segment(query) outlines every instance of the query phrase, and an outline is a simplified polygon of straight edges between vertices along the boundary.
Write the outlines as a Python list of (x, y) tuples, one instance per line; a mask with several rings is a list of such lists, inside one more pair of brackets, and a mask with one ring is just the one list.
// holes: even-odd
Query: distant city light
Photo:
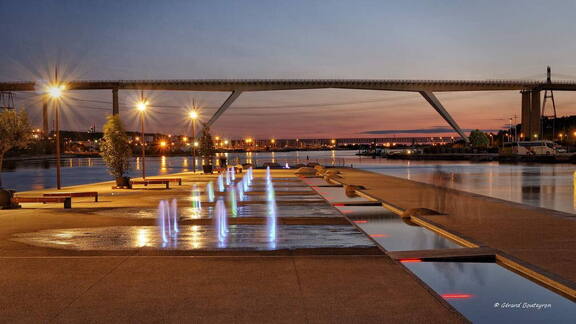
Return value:
[(161, 141), (160, 144), (161, 147), (166, 147), (167, 143), (165, 141)]
[(189, 112), (189, 117), (194, 120), (198, 118), (198, 115), (197, 111), (193, 110)]

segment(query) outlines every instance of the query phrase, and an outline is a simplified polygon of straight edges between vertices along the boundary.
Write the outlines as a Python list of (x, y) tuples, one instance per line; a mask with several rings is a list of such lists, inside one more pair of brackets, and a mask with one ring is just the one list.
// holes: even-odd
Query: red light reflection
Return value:
[(473, 297), (473, 295), (469, 294), (442, 294), (441, 296), (446, 299), (465, 299)]

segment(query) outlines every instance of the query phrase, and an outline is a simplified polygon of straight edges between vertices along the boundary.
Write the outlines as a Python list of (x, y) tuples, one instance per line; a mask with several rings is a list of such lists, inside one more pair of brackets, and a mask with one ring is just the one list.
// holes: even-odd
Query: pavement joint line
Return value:
[(292, 263), (297, 282), (300, 296), (299, 300), (300, 302), (300, 306), (303, 312), (305, 321), (307, 323), (309, 323), (308, 315), (303, 301), (304, 297), (304, 295), (301, 282), (299, 273), (294, 258), (291, 258)]
[(112, 273), (115, 271), (124, 263), (131, 257), (129, 256), (125, 256), (123, 260), (121, 261), (120, 262), (101, 277), (94, 282), (86, 289), (75, 297), (71, 302), (66, 305), (52, 318), (47, 322), (55, 322), (58, 318), (59, 317), (77, 301), (95, 286), (101, 282)]

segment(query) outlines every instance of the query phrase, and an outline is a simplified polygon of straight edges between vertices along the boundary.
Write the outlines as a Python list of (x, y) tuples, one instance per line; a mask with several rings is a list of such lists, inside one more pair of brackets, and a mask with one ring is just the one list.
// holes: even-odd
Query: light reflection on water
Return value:
[[(571, 301), (516, 274), (494, 263), (438, 262), (419, 262), (417, 263), (404, 263), (404, 265), (419, 277), (437, 293), (448, 297), (452, 295), (472, 295), (468, 298), (446, 298), (448, 302), (474, 323), (573, 323), (576, 316), (576, 304)], [(537, 309), (527, 306), (532, 304), (550, 305), (550, 307)], [(519, 305), (519, 307), (507, 306), (505, 304)]]
[[(461, 162), (423, 161), (409, 161), (363, 158), (355, 156), (356, 151), (318, 151), (316, 152), (278, 152), (274, 154), (277, 162), (306, 162), (318, 159), (334, 160), (345, 158), (347, 166), (352, 164), (356, 167), (376, 172), (476, 193), (530, 205), (558, 210), (571, 213), (576, 212), (576, 192), (575, 177), (576, 167), (572, 164), (500, 164), (496, 162), (473, 163), (465, 161)], [(5, 161), (3, 177), (5, 186), (20, 191), (55, 187), (55, 179), (54, 160), (36, 160), (32, 161)], [(74, 158), (73, 167), (63, 167), (62, 172), (64, 185), (73, 185), (111, 180), (100, 158)], [(189, 169), (190, 157), (173, 157), (146, 157), (147, 174), (152, 175), (181, 172)], [(229, 161), (247, 162), (270, 161), (272, 154), (264, 152), (227, 154)], [(133, 163), (132, 177), (139, 176), (139, 163)], [(134, 161), (139, 161), (140, 157), (135, 157)]]
[(13, 240), (37, 246), (88, 251), (107, 251), (130, 250), (142, 248), (183, 250), (192, 250), (197, 249), (216, 250), (220, 249), (263, 250), (317, 248), (371, 248), (375, 245), (363, 234), (350, 225), (323, 225), (319, 226), (293, 225), (278, 225), (274, 233), (275, 238), (272, 243), (270, 233), (266, 226), (258, 225), (233, 225), (227, 224), (224, 243), (219, 239), (219, 234), (215, 227), (210, 225), (181, 225), (177, 234), (166, 245), (157, 226), (124, 226), (44, 230), (32, 233), (15, 234)]
[(385, 249), (389, 251), (400, 251), (455, 248), (463, 248), (460, 245), (429, 230), (419, 226), (412, 226), (406, 223), (397, 215), (379, 206), (343, 206), (337, 208), (344, 214), (354, 220), (359, 227), (369, 235), (380, 245)]

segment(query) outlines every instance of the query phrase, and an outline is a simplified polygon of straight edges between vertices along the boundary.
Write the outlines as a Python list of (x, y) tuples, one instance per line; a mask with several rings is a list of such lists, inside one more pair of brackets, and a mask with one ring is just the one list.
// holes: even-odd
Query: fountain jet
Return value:
[(217, 234), (219, 245), (220, 247), (224, 247), (224, 244), (228, 233), (227, 222), (226, 208), (223, 200), (219, 198), (216, 203), (215, 212), (215, 230)]
[(230, 186), (231, 182), (231, 180), (230, 169), (227, 169), (225, 178), (226, 186)]
[(238, 199), (239, 201), (243, 201), (244, 199), (244, 187), (243, 182), (238, 182), (236, 186), (237, 188), (236, 190), (238, 194)]
[(160, 200), (158, 207), (158, 223), (161, 236), (164, 244), (171, 242), (176, 243), (177, 239), (177, 233), (179, 233), (177, 203), (176, 199), (173, 199), (170, 204), (167, 200)]
[(215, 197), (214, 190), (214, 186), (212, 181), (210, 181), (206, 186), (206, 190), (208, 197), (208, 201), (210, 202), (214, 202)]
[(224, 188), (223, 176), (224, 175), (220, 174), (217, 179), (218, 187), (219, 192), (224, 192), (225, 189)]
[(234, 218), (235, 217), (237, 216), (237, 209), (236, 190), (234, 186), (233, 185), (229, 187), (229, 197), (231, 212)]

